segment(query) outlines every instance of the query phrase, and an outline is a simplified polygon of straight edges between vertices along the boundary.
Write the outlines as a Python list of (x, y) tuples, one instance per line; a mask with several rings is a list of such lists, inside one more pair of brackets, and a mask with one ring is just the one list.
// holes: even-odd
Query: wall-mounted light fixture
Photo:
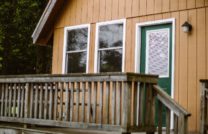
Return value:
[(182, 26), (183, 32), (188, 33), (192, 31), (192, 25), (188, 22), (186, 21)]

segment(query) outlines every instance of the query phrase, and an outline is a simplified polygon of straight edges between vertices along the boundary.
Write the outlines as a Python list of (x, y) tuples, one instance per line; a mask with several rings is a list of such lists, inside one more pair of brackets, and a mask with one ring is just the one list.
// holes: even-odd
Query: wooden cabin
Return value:
[[(179, 133), (185, 133), (188, 127), (189, 132), (197, 133), (205, 127), (200, 122), (206, 115), (200, 111), (205, 107), (200, 108), (201, 93), (200, 82), (201, 79), (208, 79), (208, 0), (50, 0), (32, 36), (35, 45), (53, 45), (52, 73), (57, 75), (35, 77), (32, 81), (31, 76), (27, 79), (19, 78), (23, 81), (36, 83), (57, 81), (56, 82), (71, 80), (74, 82), (83, 81), (96, 80), (103, 81), (97, 85), (92, 83), (94, 89), (104, 89), (93, 91), (92, 96), (82, 102), (76, 96), (77, 103), (69, 105), (78, 108), (75, 112), (79, 113), (72, 120), (73, 110), (68, 110), (69, 99), (75, 101), (66, 95), (60, 94), (60, 98), (66, 98), (66, 103), (60, 101), (60, 105), (66, 105), (65, 111), (71, 113), (66, 118), (70, 116), (69, 120), (79, 122), (81, 120), (88, 123), (95, 123), (91, 127), (96, 129), (101, 128), (110, 131), (119, 129), (123, 132), (133, 131), (133, 128), (126, 129), (129, 124), (135, 124), (143, 123), (143, 114), (146, 113), (145, 117), (150, 117), (144, 124), (148, 126), (148, 130), (142, 129), (146, 132), (155, 132), (150, 130), (151, 126), (158, 125), (159, 133), (161, 132), (164, 118), (162, 114), (158, 115), (154, 121), (155, 114), (163, 113), (161, 109), (161, 103), (166, 106), (166, 123), (164, 127), (174, 129), (175, 131), (179, 129)], [(135, 112), (142, 103), (136, 103), (142, 99), (135, 94), (141, 94), (146, 91), (149, 93), (146, 97), (151, 99), (142, 107), (146, 110)], [(128, 93), (128, 90), (122, 91), (122, 98), (118, 92), (113, 90), (116, 87), (123, 87), (129, 89), (133, 88), (137, 89), (138, 83), (146, 90), (141, 92), (134, 90)], [(54, 126), (65, 127), (82, 128), (87, 125), (68, 124), (53, 122)], [(159, 100), (156, 112), (154, 102), (154, 93), (147, 91), (148, 87), (154, 91)], [(46, 118), (52, 119), (52, 112), (48, 117), (45, 110), (43, 123), (33, 122), (40, 125), (47, 124)], [(35, 110), (37, 112), (38, 106), (41, 106), (42, 102), (30, 102), (34, 107), (31, 111)], [(70, 92), (64, 86), (69, 87), (66, 82), (60, 89), (60, 92)], [(9, 79), (1, 78), (0, 82), (8, 83)], [(36, 118), (37, 113), (30, 112), (31, 118)], [(75, 86), (84, 88), (88, 83)], [(90, 106), (90, 98), (94, 101), (91, 109)], [(51, 104), (49, 107), (49, 111), (56, 107)], [(73, 91), (73, 87), (70, 91), (79, 94), (78, 90)], [(51, 98), (49, 94), (50, 101), (51, 103), (53, 96), (51, 91)], [(14, 83), (19, 81), (11, 77)], [(85, 101), (89, 102), (87, 106), (85, 106)], [(91, 110), (92, 117), (88, 117)], [(175, 115), (184, 115), (177, 118)], [(46, 101), (43, 106), (48, 106)], [(62, 116), (60, 110), (59, 108), (58, 113)], [(109, 81), (113, 81), (114, 84), (110, 84)], [(165, 132), (170, 133), (168, 128)], [(64, 74), (71, 74), (68, 77)], [(78, 110), (82, 109), (83, 114)], [(30, 122), (17, 120), (26, 123)], [(47, 98), (48, 90), (45, 94)], [(184, 123), (188, 121), (188, 126)], [(98, 124), (108, 124), (99, 126)], [(115, 126), (110, 128), (110, 124)], [(46, 88), (50, 87), (47, 83)], [(123, 101), (118, 104), (117, 101)], [(135, 75), (139, 73), (143, 75)], [(155, 86), (156, 82), (159, 86)], [(189, 111), (191, 115), (189, 119)], [(121, 104), (122, 106), (116, 107)]]

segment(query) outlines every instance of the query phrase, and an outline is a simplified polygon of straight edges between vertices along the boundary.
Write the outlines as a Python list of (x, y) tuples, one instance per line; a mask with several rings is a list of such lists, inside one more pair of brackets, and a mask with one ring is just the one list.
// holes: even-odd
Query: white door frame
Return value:
[[(175, 18), (170, 18), (172, 19), (167, 19), (152, 21), (147, 22), (139, 23), (136, 24), (136, 42), (135, 47), (136, 45), (135, 54), (135, 71), (136, 73), (140, 73), (140, 69), (141, 47), (142, 44), (141, 39), (141, 31), (142, 27), (149, 26), (151, 26), (163, 24), (167, 24), (171, 23), (172, 25), (172, 49), (171, 47), (172, 53), (172, 67), (171, 74), (172, 72), (171, 76), (172, 74), (171, 81), (171, 97), (174, 98), (174, 77), (175, 65), (174, 67), (175, 63)], [(173, 114), (171, 111), (171, 130), (173, 127)]]

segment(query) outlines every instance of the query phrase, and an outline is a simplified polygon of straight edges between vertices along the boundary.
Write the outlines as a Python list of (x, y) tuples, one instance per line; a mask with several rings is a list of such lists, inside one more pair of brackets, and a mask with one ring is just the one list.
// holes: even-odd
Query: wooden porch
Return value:
[[(34, 130), (38, 131), (37, 127), (52, 127), (64, 130), (65, 129), (70, 129), (97, 130), (113, 132), (125, 133), (140, 132), (153, 133), (157, 131), (161, 134), (163, 125), (162, 116), (165, 110), (166, 120), (166, 133), (169, 134), (171, 131), (171, 113), (173, 113), (174, 133), (187, 134), (188, 118), (190, 115), (184, 108), (179, 105), (157, 85), (158, 77), (151, 75), (145, 75), (130, 73), (107, 73), (103, 74), (85, 74), (63, 75), (41, 75), (7, 76), (0, 76), (0, 120), (2, 125), (9, 123), (12, 128), (12, 123), (19, 124), (17, 128), (23, 131), (30, 131)], [(154, 111), (157, 104), (158, 112)], [(155, 118), (157, 113), (158, 120)]]

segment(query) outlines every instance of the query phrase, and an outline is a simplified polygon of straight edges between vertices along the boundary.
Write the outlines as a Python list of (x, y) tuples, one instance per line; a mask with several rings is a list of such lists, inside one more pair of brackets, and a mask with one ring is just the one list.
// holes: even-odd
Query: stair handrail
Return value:
[(159, 110), (158, 115), (158, 133), (161, 134), (162, 132), (162, 106), (165, 106), (166, 110), (166, 133), (170, 133), (171, 115), (171, 110), (174, 114), (174, 129), (175, 133), (183, 134), (187, 134), (188, 132), (188, 117), (192, 115), (184, 108), (179, 104), (158, 85), (154, 85), (153, 88), (155, 92), (156, 96), (156, 97), (158, 100)]

